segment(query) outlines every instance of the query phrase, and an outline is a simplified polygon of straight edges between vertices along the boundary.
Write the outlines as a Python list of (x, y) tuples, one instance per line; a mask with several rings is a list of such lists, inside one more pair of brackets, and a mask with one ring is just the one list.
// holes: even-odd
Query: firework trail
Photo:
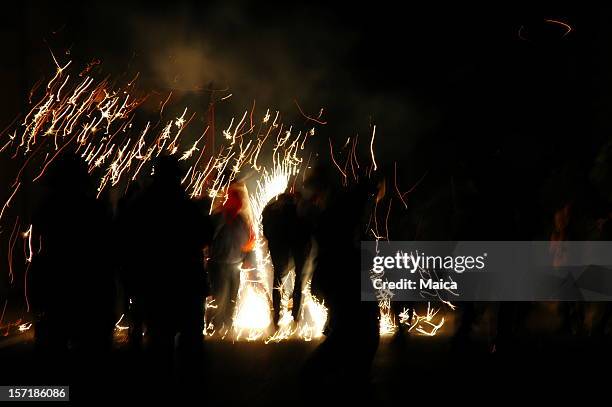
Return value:
[[(136, 90), (137, 76), (121, 86), (107, 78), (98, 79), (89, 66), (79, 73), (71, 71), (73, 67), (71, 61), (61, 65), (53, 55), (56, 69), (50, 80), (31, 95), (33, 107), (15, 126), (0, 134), (0, 151), (19, 161), (20, 166), (11, 185), (9, 197), (1, 206), (0, 221), (6, 219), (16, 195), (28, 185), (41, 179), (53, 163), (65, 154), (75, 154), (82, 159), (91, 177), (96, 180), (98, 197), (109, 190), (125, 191), (126, 186), (143, 175), (154, 171), (154, 159), (162, 155), (177, 155), (187, 170), (181, 182), (190, 197), (197, 198), (206, 195), (211, 198), (210, 210), (226, 201), (228, 188), (242, 170), (255, 173), (256, 187), (249, 200), (256, 234), (256, 278), (263, 281), (270, 272), (270, 264), (261, 231), (261, 214), (267, 202), (287, 189), (292, 179), (299, 173), (305, 144), (315, 133), (314, 127), (297, 132), (281, 123), (280, 112), (267, 110), (259, 122), (254, 121), (252, 111), (247, 121), (247, 110), (239, 119), (233, 118), (222, 133), (224, 141), (217, 153), (205, 155), (208, 128), (198, 131), (199, 137), (193, 141), (193, 130), (188, 128), (196, 114), (185, 107), (180, 115), (163, 121), (163, 113), (171, 93), (160, 106), (158, 124), (152, 125), (150, 121), (140, 126), (136, 124), (139, 108), (149, 96)], [(236, 315), (234, 324), (237, 332), (249, 328), (248, 339), (254, 339), (263, 336), (262, 321), (269, 320), (269, 308), (253, 305), (253, 298), (261, 303), (272, 291), (267, 285), (263, 292), (255, 292), (255, 282), (242, 280), (238, 310), (255, 309), (247, 315)], [(306, 296), (319, 311), (319, 320), (302, 336), (308, 338), (319, 335), (312, 327), (319, 328), (326, 320), (326, 309), (312, 296)], [(28, 264), (34, 255), (31, 243), (37, 226), (31, 224), (26, 231), (25, 247)], [(272, 165), (263, 158), (272, 155)], [(9, 253), (9, 265), (13, 255)]]

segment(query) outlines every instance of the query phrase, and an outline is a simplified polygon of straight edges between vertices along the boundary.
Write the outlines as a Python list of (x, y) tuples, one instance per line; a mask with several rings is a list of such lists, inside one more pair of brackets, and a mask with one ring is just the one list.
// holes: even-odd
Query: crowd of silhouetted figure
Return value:
[[(130, 184), (112, 211), (107, 199), (98, 197), (87, 171), (76, 158), (64, 157), (52, 166), (41, 182), (40, 201), (32, 217), (35, 235), (40, 238), (39, 251), (34, 257), (29, 277), (29, 296), (34, 314), (37, 349), (50, 366), (60, 363), (67, 353), (91, 368), (110, 352), (119, 308), (129, 322), (128, 347), (147, 354), (141, 361), (151, 383), (163, 384), (171, 380), (199, 380), (205, 358), (203, 336), (206, 297), (211, 296), (215, 299), (214, 325), (218, 328), (230, 329), (235, 312), (241, 272), (256, 267), (254, 225), (246, 187), (238, 180), (231, 184), (223, 201), (214, 205), (208, 198), (191, 199), (181, 184), (181, 170), (177, 159), (165, 157), (156, 160), (153, 174), (143, 182)], [(310, 278), (312, 292), (324, 300), (329, 311), (324, 340), (302, 369), (306, 387), (316, 379), (318, 385), (367, 383), (379, 340), (379, 312), (377, 303), (360, 301), (360, 241), (373, 239), (367, 234), (374, 204), (385, 194), (385, 179), (364, 175), (345, 185), (333, 183), (331, 174), (320, 168), (315, 170), (298, 191), (287, 191), (269, 202), (262, 214), (262, 231), (267, 243), (274, 272), (274, 287), (280, 287), (293, 269), (295, 273), (291, 312), (294, 320), (298, 320), (303, 291)], [(551, 240), (586, 239), (609, 239), (610, 219), (603, 221), (586, 236), (584, 231), (594, 223), (571, 215), (580, 211), (579, 202), (557, 211)], [(504, 347), (529, 306), (506, 303), (498, 306), (495, 345)], [(426, 232), (419, 232), (431, 219), (424, 215), (416, 226), (405, 219), (396, 219), (397, 224), (419, 239), (470, 238), (471, 234), (460, 223), (470, 223), (457, 213), (449, 236), (436, 235), (434, 225)], [(463, 303), (453, 346), (459, 350), (468, 340), (472, 326), (487, 306)], [(585, 317), (582, 305), (561, 305), (566, 325)], [(278, 328), (281, 306), (280, 290), (274, 288), (271, 303), (274, 325)], [(603, 306), (603, 316), (594, 331), (602, 336), (612, 314), (610, 306)], [(393, 305), (396, 314), (402, 306), (413, 312), (415, 304)], [(312, 273), (305, 272), (309, 257), (314, 265)], [(442, 196), (432, 206), (446, 204)], [(411, 238), (400, 233), (396, 240)]]
[[(70, 354), (83, 365), (94, 366), (108, 355), (112, 347), (116, 320), (123, 313), (123, 324), (129, 323), (128, 345), (131, 350), (147, 354), (141, 361), (152, 383), (161, 383), (177, 379), (196, 380), (203, 365), (204, 310), (207, 296), (214, 297), (214, 323), (217, 328), (230, 328), (235, 311), (241, 271), (255, 268), (255, 234), (246, 187), (238, 181), (231, 183), (224, 201), (215, 205), (207, 198), (189, 199), (181, 182), (181, 170), (177, 159), (165, 156), (155, 161), (153, 174), (142, 183), (130, 183), (112, 210), (109, 197), (99, 197), (87, 170), (77, 158), (66, 156), (54, 163), (40, 183), (40, 199), (32, 217), (36, 235), (40, 238), (40, 252), (34, 256), (30, 273), (30, 296), (35, 319), (36, 349), (50, 365), (61, 364), (64, 357)], [(360, 303), (358, 277), (346, 288), (347, 270), (359, 270), (359, 245), (371, 198), (376, 192), (369, 182), (338, 190), (328, 186), (327, 173), (308, 181), (303, 191), (278, 195), (263, 211), (262, 224), (274, 272), (274, 287), (278, 287), (294, 269), (295, 275), (291, 312), (297, 322), (306, 280), (305, 264), (317, 247), (312, 291), (325, 299), (329, 312), (325, 343), (306, 368), (328, 370), (333, 366), (339, 367), (343, 376), (366, 377), (378, 343), (377, 304)], [(274, 326), (278, 328), (281, 304), (280, 290), (274, 289), (271, 304)], [(355, 340), (361, 348), (356, 357), (348, 343)]]

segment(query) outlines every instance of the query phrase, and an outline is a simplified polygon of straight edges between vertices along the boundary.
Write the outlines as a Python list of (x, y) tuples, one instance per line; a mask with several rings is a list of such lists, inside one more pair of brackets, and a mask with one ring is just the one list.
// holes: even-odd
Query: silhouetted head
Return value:
[(307, 193), (312, 192), (316, 193), (320, 191), (328, 189), (330, 185), (329, 186), (331, 178), (332, 180), (333, 174), (330, 169), (326, 166), (319, 165), (315, 165), (307, 171), (303, 184), (304, 189)]
[(328, 167), (319, 165), (318, 165), (308, 170), (307, 174), (302, 186), (301, 198), (302, 198), (318, 206), (324, 207), (326, 204), (327, 196), (332, 189), (332, 184), (331, 180), (335, 176)]
[(65, 154), (56, 159), (48, 168), (42, 179), (46, 187), (53, 191), (73, 191), (76, 193), (81, 193), (90, 192), (91, 181), (85, 165), (77, 155), (69, 154)]
[(284, 192), (284, 193), (277, 195), (271, 202), (275, 201), (280, 203), (282, 205), (286, 205), (295, 204), (296, 199), (295, 195), (287, 192)]
[(156, 159), (154, 163), (154, 172), (153, 177), (156, 182), (161, 182), (169, 184), (180, 184), (181, 179), (182, 175), (182, 171), (177, 158), (173, 156), (163, 156)]

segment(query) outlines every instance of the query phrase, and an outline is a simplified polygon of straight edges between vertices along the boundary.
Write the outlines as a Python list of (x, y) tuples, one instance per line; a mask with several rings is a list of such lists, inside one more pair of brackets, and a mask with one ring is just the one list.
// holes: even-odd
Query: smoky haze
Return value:
[[(444, 8), (379, 2), (368, 5), (314, 2), (294, 2), (278, 5), (255, 2), (218, 2), (178, 1), (166, 3), (74, 2), (39, 3), (26, 1), (4, 8), (7, 18), (2, 27), (0, 83), (5, 96), (1, 99), (0, 121), (7, 124), (19, 113), (29, 110), (27, 96), (33, 84), (54, 70), (50, 49), (62, 60), (72, 59), (76, 68), (99, 59), (98, 74), (127, 81), (139, 73), (138, 87), (152, 96), (142, 109), (154, 114), (170, 91), (173, 95), (166, 111), (169, 117), (187, 107), (196, 114), (188, 137), (197, 137), (206, 125), (205, 114), (213, 88), (215, 100), (233, 94), (217, 106), (217, 130), (256, 103), (256, 114), (261, 117), (267, 108), (282, 111), (284, 123), (294, 123), (297, 129), (308, 125), (295, 106), (296, 99), (307, 114), (316, 115), (322, 107), (327, 122), (310, 141), (324, 159), (329, 155), (326, 148), (329, 137), (339, 146), (349, 137), (359, 133), (363, 156), (367, 158), (371, 124), (377, 124), (375, 149), (380, 166), (387, 170), (397, 161), (400, 187), (406, 191), (427, 173), (410, 200), (424, 212), (447, 211), (450, 218), (468, 209), (458, 202), (478, 202), (477, 212), (487, 214), (501, 222), (521, 207), (537, 207), (536, 212), (522, 221), (529, 225), (536, 219), (550, 219), (548, 214), (591, 182), (599, 182), (600, 193), (611, 196), (602, 186), (609, 175), (606, 165), (610, 155), (605, 146), (612, 131), (612, 57), (608, 11), (589, 13), (573, 8), (536, 9), (532, 7), (502, 6)], [(0, 158), (2, 186), (12, 172), (5, 156)], [(545, 22), (549, 17), (565, 21), (574, 28), (567, 36), (563, 27)], [(8, 188), (1, 188), (0, 198), (6, 198)]]
[[(172, 90), (173, 95), (168, 108), (188, 106), (201, 113), (206, 109), (211, 89), (216, 89), (215, 99), (232, 94), (217, 111), (219, 124), (250, 109), (254, 100), (261, 116), (267, 107), (285, 113), (285, 121), (301, 122), (294, 100), (309, 114), (315, 115), (323, 108), (329, 125), (324, 136), (343, 140), (358, 133), (369, 134), (371, 123), (376, 122), (380, 131), (385, 130), (415, 139), (432, 128), (435, 108), (393, 88), (405, 86), (405, 80), (396, 65), (415, 64), (397, 60), (404, 53), (402, 41), (368, 26), (366, 15), (350, 16), (316, 4), (308, 5), (261, 6), (255, 3), (199, 2), (179, 2), (167, 4), (126, 4), (113, 2), (54, 4), (25, 3), (15, 9), (16, 20), (7, 27), (3, 53), (15, 66), (6, 67), (0, 80), (4, 89), (9, 89), (10, 101), (3, 101), (3, 124), (27, 108), (27, 93), (36, 81), (52, 72), (54, 67), (49, 50), (53, 51), (60, 60), (71, 60), (79, 68), (93, 61), (102, 62), (94, 68), (114, 78), (122, 77), (128, 79), (139, 73), (138, 85), (140, 89), (157, 94), (159, 98), (147, 105), (153, 111), (159, 108), (159, 102)], [(366, 43), (371, 35), (381, 37), (389, 47), (398, 50), (396, 55), (381, 56), (378, 47)], [(396, 84), (378, 86), (378, 81), (387, 82), (390, 69)], [(382, 155), (389, 142), (378, 146)]]

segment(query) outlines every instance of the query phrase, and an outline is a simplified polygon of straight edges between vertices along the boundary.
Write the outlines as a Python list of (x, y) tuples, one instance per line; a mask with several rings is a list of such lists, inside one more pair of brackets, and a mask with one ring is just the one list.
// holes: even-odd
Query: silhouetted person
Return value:
[(131, 290), (135, 296), (133, 300), (141, 310), (149, 346), (153, 354), (154, 371), (171, 372), (175, 337), (178, 333), (178, 356), (184, 355), (196, 368), (203, 340), (203, 313), (206, 290), (204, 269), (203, 249), (207, 242), (207, 224), (196, 203), (189, 200), (181, 184), (181, 171), (177, 161), (172, 157), (162, 157), (155, 162), (152, 184), (138, 196), (128, 210), (127, 247), (129, 253), (126, 257), (131, 259), (127, 261), (128, 272), (134, 274), (130, 281), (137, 286)]
[[(371, 211), (371, 206), (377, 191), (367, 178), (361, 182), (337, 193), (328, 200), (329, 204), (323, 211), (316, 234), (319, 250), (316, 268), (313, 275), (313, 292), (325, 300), (329, 313), (325, 340), (317, 350), (310, 363), (309, 369), (318, 369), (318, 372), (306, 371), (309, 378), (336, 370), (340, 375), (340, 384), (348, 387), (369, 383), (371, 366), (379, 343), (378, 303), (360, 301), (360, 277), (361, 269), (360, 242), (366, 238), (363, 230)], [(359, 389), (366, 390), (366, 386)]]
[(217, 308), (213, 322), (216, 328), (231, 329), (239, 289), (241, 269), (255, 268), (255, 262), (252, 256), (255, 242), (255, 238), (248, 210), (246, 190), (241, 184), (235, 183), (228, 188), (227, 198), (214, 212), (216, 222), (215, 231), (212, 244), (210, 248), (210, 255), (208, 265), (210, 281)]
[(133, 219), (132, 206), (135, 200), (142, 191), (138, 183), (133, 182), (128, 185), (124, 195), (118, 200), (114, 225), (114, 237), (113, 241), (115, 245), (116, 260), (122, 296), (121, 301), (121, 307), (125, 312), (125, 319), (129, 321), (128, 336), (128, 343), (132, 348), (141, 349), (143, 338), (144, 318), (142, 304), (142, 285), (139, 280), (142, 276), (134, 270), (140, 270), (140, 258), (134, 252), (134, 248), (140, 244), (134, 238), (134, 228), (138, 227)]
[(274, 311), (274, 323), (278, 324), (281, 306), (282, 292), (279, 288), (287, 277), (293, 261), (295, 276), (292, 298), (292, 312), (293, 320), (297, 323), (300, 309), (304, 280), (303, 272), (305, 263), (310, 252), (311, 244), (310, 240), (311, 236), (306, 220), (298, 215), (298, 203), (296, 197), (285, 192), (273, 199), (265, 208), (262, 215), (263, 233), (267, 240), (274, 271), (273, 307)]
[(68, 349), (75, 351), (83, 363), (96, 364), (90, 357), (102, 357), (110, 348), (114, 324), (114, 279), (110, 262), (109, 241), (110, 214), (103, 202), (95, 198), (95, 190), (85, 168), (76, 156), (62, 156), (49, 167), (48, 171), (41, 180), (42, 192), (32, 218), (32, 235), (33, 255), (30, 276), (30, 298), (33, 310), (38, 316), (35, 328), (37, 344), (41, 350), (60, 355)]

